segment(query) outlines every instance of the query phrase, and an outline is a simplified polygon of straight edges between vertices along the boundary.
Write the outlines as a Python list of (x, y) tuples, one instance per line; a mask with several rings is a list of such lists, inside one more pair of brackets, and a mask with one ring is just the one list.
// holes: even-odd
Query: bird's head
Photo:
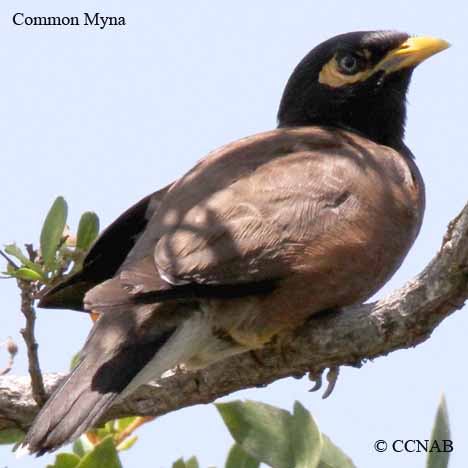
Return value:
[(359, 31), (340, 35), (323, 42), (308, 53), (295, 69), (285, 88), (278, 113), (279, 127), (314, 125), (323, 125), (349, 129), (360, 133), (376, 142), (387, 145), (399, 150), (404, 146), (403, 141), (406, 112), (406, 94), (413, 70), (419, 63), (450, 46), (446, 41), (427, 37), (411, 37), (407, 34), (393, 31)]

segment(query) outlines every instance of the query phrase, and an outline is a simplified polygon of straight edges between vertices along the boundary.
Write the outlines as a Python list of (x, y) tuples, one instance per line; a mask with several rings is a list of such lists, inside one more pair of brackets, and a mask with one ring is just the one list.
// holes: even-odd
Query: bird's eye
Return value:
[(359, 58), (355, 55), (349, 53), (342, 56), (337, 59), (338, 67), (340, 72), (347, 75), (351, 75), (357, 73), (361, 67)]

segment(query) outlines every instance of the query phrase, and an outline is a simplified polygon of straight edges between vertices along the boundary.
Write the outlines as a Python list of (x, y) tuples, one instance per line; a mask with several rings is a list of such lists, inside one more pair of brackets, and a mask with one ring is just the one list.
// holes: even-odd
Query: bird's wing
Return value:
[(136, 295), (156, 291), (167, 291), (162, 296), (183, 297), (201, 291), (215, 295), (218, 288), (229, 285), (241, 294), (248, 284), (280, 279), (295, 271), (307, 268), (307, 250), (313, 249), (314, 242), (320, 239), (321, 245), (316, 247), (326, 252), (324, 233), (344, 223), (352, 217), (355, 210), (349, 205), (344, 215), (341, 206), (352, 192), (350, 171), (359, 170), (360, 152), (334, 131), (315, 128), (298, 130), (281, 129), (241, 140), (209, 155), (170, 189), (158, 211), (154, 215), (121, 269), (120, 277), (124, 285)]

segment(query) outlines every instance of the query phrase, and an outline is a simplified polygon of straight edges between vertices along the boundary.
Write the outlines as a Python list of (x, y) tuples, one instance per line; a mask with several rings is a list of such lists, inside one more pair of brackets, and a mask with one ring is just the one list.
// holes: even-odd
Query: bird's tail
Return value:
[(128, 310), (121, 310), (102, 315), (94, 325), (83, 349), (79, 363), (70, 374), (53, 393), (35, 419), (23, 443), (23, 450), (40, 455), (58, 448), (74, 440), (87, 430), (97, 423), (99, 419), (142, 369), (151, 361), (173, 332), (174, 328), (166, 327), (156, 333), (141, 336), (142, 324), (137, 323), (136, 313)]
[(118, 397), (125, 397), (141, 385), (151, 380), (162, 377), (164, 373), (182, 364), (191, 369), (203, 368), (219, 360), (246, 351), (244, 347), (218, 336), (214, 333), (209, 313), (191, 303), (179, 303), (175, 301), (160, 302), (155, 304), (135, 304), (122, 286), (119, 278), (114, 278), (97, 286), (85, 295), (85, 306), (90, 310), (102, 312), (94, 325), (80, 355), (80, 361), (72, 372), (52, 395), (38, 414), (23, 443), (24, 449), (40, 455), (70, 442), (97, 423), (104, 413)]

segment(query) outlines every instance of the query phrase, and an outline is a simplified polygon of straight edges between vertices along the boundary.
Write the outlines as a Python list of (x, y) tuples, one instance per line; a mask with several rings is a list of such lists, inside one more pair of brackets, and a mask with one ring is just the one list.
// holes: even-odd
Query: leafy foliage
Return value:
[(181, 458), (177, 460), (177, 461), (173, 463), (172, 468), (199, 468), (199, 464), (196, 458), (197, 457), (191, 457), (189, 460), (185, 461)]
[(236, 443), (231, 448), (226, 461), (225, 468), (257, 468), (260, 466), (260, 462), (246, 452), (241, 446)]
[(48, 465), (47, 468), (75, 468), (80, 462), (80, 457), (72, 453), (61, 453), (56, 456), (56, 459), (54, 464), (52, 465)]
[(10, 428), (12, 429), (5, 429), (0, 431), (0, 445), (7, 445), (14, 444), (23, 439), (24, 435), (25, 435), (23, 431), (20, 429)]
[(250, 401), (235, 401), (216, 405), (225, 423), (236, 442), (246, 453), (259, 462), (263, 462), (274, 468), (350, 468), (354, 467), (350, 459), (337, 447), (329, 442), (328, 438), (321, 433), (309, 412), (298, 401), (294, 405), (294, 409), (292, 414), (269, 405)]
[(82, 214), (80, 219), (77, 233), (76, 248), (81, 250), (85, 252), (89, 249), (96, 238), (99, 232), (99, 219), (94, 212), (86, 212)]
[(68, 207), (66, 202), (63, 197), (57, 197), (50, 209), (47, 215), (42, 228), (40, 236), (40, 246), (43, 262), (46, 267), (50, 269), (56, 266), (56, 253), (61, 243), (66, 223), (68, 211)]
[(448, 413), (446, 401), (444, 395), (442, 395), (437, 411), (431, 436), (430, 441), (428, 446), (429, 450), (427, 459), (426, 468), (447, 468), (449, 461), (450, 451), (443, 450), (445, 441), (450, 441), (451, 437), (449, 425)]
[(135, 424), (142, 418), (136, 417), (129, 417), (110, 421), (101, 428), (95, 429), (84, 434), (73, 444), (73, 453), (62, 453), (57, 455), (54, 465), (50, 465), (46, 468), (121, 468), (121, 464), (119, 456), (119, 452), (126, 450), (132, 446), (136, 442), (137, 438), (130, 429), (134, 426), (137, 427), (141, 424)]
[(322, 445), (320, 462), (317, 468), (353, 468), (354, 465), (351, 459), (343, 452), (331, 441), (329, 437), (322, 433)]
[(35, 283), (39, 292), (42, 287), (55, 284), (65, 278), (68, 273), (74, 273), (80, 270), (85, 254), (97, 237), (99, 230), (99, 220), (96, 214), (92, 212), (85, 212), (80, 219), (76, 241), (69, 231), (67, 226), (68, 206), (63, 197), (57, 197), (46, 216), (40, 235), (40, 249), (36, 251), (30, 243), (26, 245), (26, 253), (15, 244), (6, 245), (3, 252), (19, 261), (19, 266), (10, 258), (6, 270), (3, 274), (7, 277), (15, 278)]

